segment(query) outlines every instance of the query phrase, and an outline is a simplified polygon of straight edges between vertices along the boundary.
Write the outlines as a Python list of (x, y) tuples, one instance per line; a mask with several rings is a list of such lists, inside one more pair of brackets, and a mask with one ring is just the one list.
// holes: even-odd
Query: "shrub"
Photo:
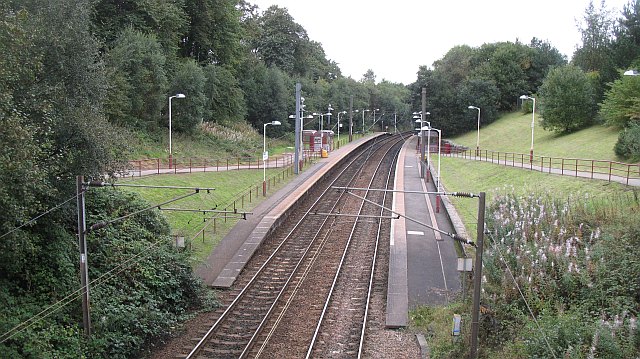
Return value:
[(640, 125), (637, 123), (630, 123), (629, 127), (625, 128), (619, 135), (618, 140), (614, 148), (615, 153), (619, 156), (626, 158), (636, 159), (640, 158)]

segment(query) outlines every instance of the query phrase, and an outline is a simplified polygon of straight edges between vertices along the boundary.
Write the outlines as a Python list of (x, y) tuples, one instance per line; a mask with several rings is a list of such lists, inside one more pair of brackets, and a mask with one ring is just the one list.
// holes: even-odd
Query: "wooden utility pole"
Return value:
[(486, 192), (479, 192), (478, 217), (477, 229), (476, 252), (476, 256), (474, 272), (474, 290), (473, 297), (472, 320), (471, 346), (470, 359), (477, 359), (478, 344), (479, 320), (480, 299), (482, 279), (482, 265), (483, 245), (484, 235), (485, 203)]

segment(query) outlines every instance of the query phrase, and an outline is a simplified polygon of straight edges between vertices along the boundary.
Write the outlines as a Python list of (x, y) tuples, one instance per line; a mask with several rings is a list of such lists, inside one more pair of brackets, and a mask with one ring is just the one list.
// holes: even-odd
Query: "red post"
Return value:
[(160, 171), (160, 159), (158, 158), (156, 159), (157, 163), (157, 172), (159, 175)]
[(436, 196), (436, 213), (440, 213), (440, 196), (438, 193)]
[(169, 169), (173, 168), (172, 167), (172, 154), (169, 154)]
[(190, 158), (189, 161), (189, 173), (192, 173), (192, 158)]
[(266, 196), (266, 181), (263, 181), (262, 192), (263, 190), (263, 196)]

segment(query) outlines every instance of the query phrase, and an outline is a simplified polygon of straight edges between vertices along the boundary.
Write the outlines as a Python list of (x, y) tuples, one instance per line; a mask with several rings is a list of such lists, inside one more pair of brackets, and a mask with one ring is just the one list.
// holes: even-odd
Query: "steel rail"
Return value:
[[(353, 224), (346, 245), (335, 273), (334, 278), (324, 305), (310, 344), (307, 351), (306, 358), (310, 358), (319, 334), (323, 322), (326, 315), (337, 284), (338, 279), (340, 276), (343, 266), (356, 229), (359, 223), (356, 219)], [(374, 176), (371, 179), (368, 187), (370, 187), (376, 178), (376, 174), (378, 174), (386, 156), (394, 148), (393, 144), (382, 157), (376, 168)], [(361, 215), (366, 202), (362, 201), (357, 215)], [(366, 193), (363, 196), (367, 196), (370, 192), (365, 188)], [(376, 242), (379, 240), (376, 237)]]
[[(370, 274), (369, 284), (366, 302), (366, 305), (364, 317), (362, 324), (362, 328), (361, 332), (360, 341), (358, 349), (358, 359), (362, 357), (363, 352), (364, 342), (366, 331), (366, 326), (368, 318), (369, 311), (372, 291), (376, 267), (379, 245), (380, 235), (382, 228), (382, 221), (378, 221), (378, 229), (376, 237), (376, 242), (373, 256), (372, 261), (372, 266)], [(388, 188), (391, 180), (391, 175), (392, 171), (389, 171), (386, 183), (386, 188)], [(387, 198), (388, 192), (385, 191), (383, 197), (382, 202), (383, 206)], [(392, 166), (394, 166), (398, 159), (398, 155), (400, 151), (399, 147), (395, 156), (395, 160)], [(384, 208), (380, 208), (380, 216), (382, 216), (384, 212)]]
[[(261, 346), (258, 350), (256, 357), (259, 357), (264, 351), (267, 344), (273, 335), (278, 325), (281, 321), (286, 310), (290, 305), (304, 279), (306, 279), (313, 265), (322, 251), (318, 250), (305, 270), (289, 299), (285, 304), (285, 307), (277, 318), (275, 323), (267, 335)], [(271, 313), (274, 309), (279, 299), (284, 292), (288, 284), (286, 282), (277, 298), (273, 303), (264, 317), (258, 328), (254, 333), (249, 343), (239, 358), (245, 358), (251, 346), (257, 338), (268, 319)], [(358, 173), (360, 173), (373, 152), (373, 148), (378, 139), (377, 137), (373, 143), (366, 151), (362, 153), (362, 157), (366, 152), (366, 158), (360, 161), (360, 167), (349, 181), (351, 184), (357, 177)], [(320, 249), (323, 248), (326, 242), (333, 230), (333, 225), (320, 242)], [(294, 276), (298, 270), (300, 265), (306, 256), (305, 252), (292, 272), (290, 276)], [(340, 196), (335, 202), (332, 207), (332, 211), (344, 196), (344, 194), (340, 194)], [(312, 214), (311, 210), (318, 202), (317, 200), (309, 209), (305, 216)], [(320, 198), (333, 186), (329, 185)], [(330, 217), (326, 217), (323, 224), (327, 222)], [(337, 176), (332, 183), (336, 182), (339, 176)], [(335, 224), (336, 219), (334, 217), (332, 224)], [(352, 163), (359, 159), (359, 155)], [(309, 243), (310, 248), (312, 243)]]
[[(186, 359), (195, 358), (195, 355), (199, 353), (217, 328), (229, 315), (246, 293), (254, 284), (263, 272), (290, 239), (292, 235), (308, 217), (312, 210), (321, 200), (324, 195), (330, 190), (331, 186), (328, 186), (303, 215), (301, 219), (297, 222), (289, 233), (275, 249), (240, 292), (216, 321), (186, 357)], [(349, 165), (344, 167), (331, 183), (334, 184), (349, 168), (351, 164), (356, 163), (367, 150), (365, 150), (350, 161)], [(244, 349), (243, 354), (252, 345), (251, 340)], [(311, 241), (306, 250), (310, 248), (314, 241)], [(369, 150), (376, 143), (374, 142), (369, 146)], [(319, 227), (318, 232), (322, 231), (322, 226)], [(287, 280), (287, 284), (292, 276), (292, 274)], [(256, 337), (255, 332), (252, 338)], [(292, 273), (296, 273), (295, 268)], [(282, 291), (278, 296), (279, 297)]]

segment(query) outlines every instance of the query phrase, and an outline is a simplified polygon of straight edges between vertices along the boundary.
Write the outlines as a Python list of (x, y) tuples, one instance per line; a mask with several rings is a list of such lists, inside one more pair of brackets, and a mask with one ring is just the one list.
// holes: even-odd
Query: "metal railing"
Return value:
[(527, 154), (495, 151), (466, 149), (467, 150), (451, 151), (448, 153), (444, 153), (445, 156), (463, 158), (472, 160), (476, 160), (529, 169), (547, 173), (554, 173), (562, 175), (620, 182), (629, 185), (631, 181), (640, 180), (640, 163), (632, 164), (614, 161), (604, 160), (553, 157), (549, 156), (540, 156)]
[[(220, 159), (192, 158), (178, 158), (174, 157), (170, 165), (168, 159), (164, 158), (157, 158), (134, 160), (129, 160), (128, 172), (122, 177), (140, 177), (149, 175), (174, 173), (213, 172), (246, 169), (281, 168), (293, 165), (293, 154), (274, 155), (265, 162), (260, 157), (232, 157)], [(314, 159), (319, 158), (319, 153), (306, 150), (303, 153), (301, 161), (305, 164)]]

